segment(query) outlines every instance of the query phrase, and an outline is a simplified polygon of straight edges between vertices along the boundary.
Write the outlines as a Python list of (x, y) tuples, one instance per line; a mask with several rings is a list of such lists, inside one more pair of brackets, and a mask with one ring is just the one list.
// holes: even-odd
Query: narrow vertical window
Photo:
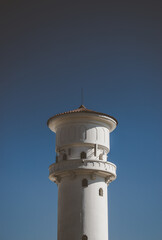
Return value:
[(82, 182), (82, 187), (88, 187), (88, 180), (87, 179), (83, 179)]
[(86, 158), (86, 153), (85, 152), (81, 152), (80, 157), (82, 159)]
[(99, 190), (99, 196), (103, 196), (103, 189), (101, 187)]
[(67, 156), (65, 152), (63, 155), (63, 160), (67, 160)]
[(58, 155), (56, 155), (56, 164), (58, 161)]

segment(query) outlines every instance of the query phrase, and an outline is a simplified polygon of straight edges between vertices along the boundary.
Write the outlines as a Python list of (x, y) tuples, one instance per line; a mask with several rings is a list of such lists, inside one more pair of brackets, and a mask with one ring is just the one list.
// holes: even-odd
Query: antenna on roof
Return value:
[(81, 88), (81, 105), (85, 104), (84, 103), (84, 97), (83, 88)]

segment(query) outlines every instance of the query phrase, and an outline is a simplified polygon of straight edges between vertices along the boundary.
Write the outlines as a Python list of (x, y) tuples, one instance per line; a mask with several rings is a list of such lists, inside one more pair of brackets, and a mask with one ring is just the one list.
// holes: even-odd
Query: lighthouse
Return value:
[(57, 240), (108, 240), (108, 210), (107, 187), (112, 181), (116, 179), (116, 166), (107, 160), (107, 156), (110, 150), (110, 134), (116, 127), (118, 123), (115, 118), (107, 114), (98, 112), (88, 109), (83, 104), (79, 108), (66, 112), (58, 114), (50, 118), (47, 123), (50, 130), (56, 133), (56, 144), (55, 148), (56, 152), (56, 161), (49, 168), (49, 179), (57, 184), (58, 188), (58, 233)]

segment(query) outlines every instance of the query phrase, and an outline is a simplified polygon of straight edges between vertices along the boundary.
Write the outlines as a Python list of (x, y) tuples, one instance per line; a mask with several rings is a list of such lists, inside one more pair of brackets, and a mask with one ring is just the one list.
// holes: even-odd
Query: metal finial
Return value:
[(84, 97), (83, 88), (81, 88), (81, 105), (85, 104), (84, 103)]

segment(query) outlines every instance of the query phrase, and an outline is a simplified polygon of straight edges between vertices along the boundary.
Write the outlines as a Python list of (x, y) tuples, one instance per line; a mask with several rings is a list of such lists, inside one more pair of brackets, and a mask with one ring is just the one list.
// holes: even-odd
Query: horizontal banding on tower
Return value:
[(62, 178), (63, 177), (69, 175), (73, 174), (71, 173), (83, 174), (88, 173), (86, 174), (93, 173), (94, 173), (100, 176), (108, 178), (112, 181), (116, 179), (116, 167), (113, 163), (109, 162), (104, 162), (84, 160), (76, 159), (77, 160), (73, 160), (57, 163), (53, 163), (55, 164), (50, 165), (49, 170), (49, 178), (50, 180), (55, 182), (58, 176)]

